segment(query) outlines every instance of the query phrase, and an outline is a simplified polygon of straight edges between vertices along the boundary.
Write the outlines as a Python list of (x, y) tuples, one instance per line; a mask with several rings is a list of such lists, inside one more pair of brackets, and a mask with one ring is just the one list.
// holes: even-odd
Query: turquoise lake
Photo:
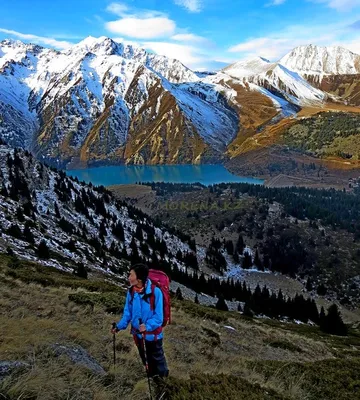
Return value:
[(263, 184), (263, 180), (245, 177), (240, 177), (232, 174), (225, 168), (221, 165), (178, 165), (138, 166), (132, 165), (128, 166), (123, 165), (119, 166), (108, 166), (66, 171), (67, 175), (76, 177), (81, 181), (90, 182), (95, 185), (102, 185), (106, 186), (118, 184), (133, 184), (137, 182), (160, 182), (183, 183), (192, 183), (199, 182), (205, 185), (221, 183), (240, 182), (256, 184)]

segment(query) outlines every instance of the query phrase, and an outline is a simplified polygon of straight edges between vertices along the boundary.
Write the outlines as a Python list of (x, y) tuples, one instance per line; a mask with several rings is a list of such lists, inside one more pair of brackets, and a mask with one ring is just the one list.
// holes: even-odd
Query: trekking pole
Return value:
[[(113, 352), (114, 366), (115, 368), (116, 362), (116, 357), (115, 340), (116, 340), (115, 337), (115, 331), (113, 334)], [(112, 327), (112, 329), (116, 330), (116, 324), (117, 323), (113, 322)]]
[[(143, 341), (142, 339), (143, 344), (142, 345), (144, 354), (145, 366), (148, 380), (149, 392), (150, 396), (150, 400), (152, 400), (151, 386), (150, 382), (149, 369), (148, 361), (146, 352), (145, 339), (145, 334), (143, 331), (142, 336)], [(139, 326), (142, 325), (142, 320), (143, 319), (139, 318)]]

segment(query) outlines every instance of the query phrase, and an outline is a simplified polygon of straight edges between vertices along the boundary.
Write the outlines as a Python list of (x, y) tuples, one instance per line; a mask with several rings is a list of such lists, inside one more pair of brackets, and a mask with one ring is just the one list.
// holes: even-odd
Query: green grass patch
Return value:
[(235, 399), (258, 400), (285, 400), (287, 398), (270, 389), (265, 389), (257, 384), (252, 384), (240, 377), (228, 375), (199, 375), (191, 375), (189, 380), (181, 380), (170, 377), (167, 382), (166, 393), (167, 391), (167, 399), (172, 400), (214, 400)]
[(302, 390), (307, 392), (310, 400), (341, 400), (358, 399), (356, 392), (360, 393), (360, 359), (351, 359), (341, 360), (337, 359), (335, 360), (325, 360), (316, 362), (298, 363), (292, 363), (277, 361), (250, 362), (249, 365), (253, 367), (258, 372), (264, 375), (266, 379), (270, 380), (275, 376), (280, 382), (283, 378), (284, 383), (288, 380), (290, 376), (302, 378), (300, 383)]
[(2, 255), (0, 261), (4, 270), (5, 268), (5, 275), (14, 279), (18, 279), (26, 283), (36, 283), (44, 286), (61, 287), (69, 287), (75, 289), (82, 288), (89, 291), (108, 292), (120, 291), (119, 287), (113, 284), (102, 281), (89, 280), (77, 277), (71, 273), (59, 270), (50, 266), (45, 266), (32, 262)]
[(88, 305), (92, 306), (96, 305), (103, 306), (107, 312), (118, 314), (122, 312), (125, 302), (125, 296), (123, 292), (97, 293), (80, 292), (68, 295), (69, 300), (81, 305)]
[(192, 316), (204, 319), (209, 319), (215, 322), (219, 323), (226, 322), (230, 317), (234, 318), (235, 313), (221, 311), (214, 308), (209, 307), (201, 305), (198, 305), (188, 300), (183, 300), (179, 301), (179, 300), (172, 299), (172, 307), (182, 310), (188, 314), (192, 315)]
[(299, 347), (288, 341), (276, 340), (269, 340), (264, 342), (271, 347), (275, 348), (279, 348), (285, 350), (287, 350), (293, 352), (298, 352), (300, 353), (304, 351)]

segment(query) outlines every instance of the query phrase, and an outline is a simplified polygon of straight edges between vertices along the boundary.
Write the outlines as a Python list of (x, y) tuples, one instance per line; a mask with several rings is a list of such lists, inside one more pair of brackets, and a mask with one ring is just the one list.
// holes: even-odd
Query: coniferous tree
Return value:
[(270, 267), (270, 260), (268, 255), (264, 255), (263, 260), (263, 265), (264, 269), (269, 269)]
[(169, 253), (168, 252), (167, 246), (165, 241), (163, 238), (159, 244), (159, 249), (161, 258), (164, 258), (165, 254)]
[(30, 229), (30, 223), (27, 221), (24, 228), (23, 235), (25, 239), (28, 243), (34, 244), (35, 242), (34, 236), (31, 230)]
[(227, 252), (229, 255), (233, 255), (234, 253), (234, 246), (232, 241), (231, 240), (227, 240), (225, 244), (225, 248)]
[(142, 242), (140, 245), (140, 249), (144, 255), (148, 256), (150, 255), (150, 251), (149, 247), (146, 242)]
[(7, 255), (12, 256), (16, 255), (14, 253), (14, 252), (11, 247), (8, 246), (6, 249), (6, 251)]
[(74, 252), (78, 249), (76, 249), (76, 244), (74, 240), (71, 237), (70, 239), (66, 244), (65, 242), (64, 247), (68, 249), (69, 251)]
[(41, 241), (38, 246), (37, 250), (37, 254), (39, 258), (44, 259), (48, 259), (50, 256), (50, 252), (48, 247), (45, 241), (46, 240), (41, 240)]
[(236, 251), (234, 251), (233, 255), (233, 259), (236, 264), (239, 264), (240, 260), (239, 253)]
[(18, 207), (17, 208), (16, 215), (19, 222), (24, 222), (25, 220), (24, 216), (23, 211), (20, 206)]
[(245, 252), (244, 256), (243, 265), (242, 263), (242, 268), (247, 269), (251, 268), (253, 264), (251, 255), (247, 252)]
[(9, 194), (7, 189), (5, 185), (4, 184), (1, 188), (0, 193), (3, 197), (8, 198), (9, 196)]
[(75, 210), (79, 213), (81, 213), (87, 217), (88, 217), (89, 213), (88, 208), (84, 203), (80, 196), (76, 196), (75, 198), (74, 207), (75, 205)]
[(324, 322), (325, 318), (325, 315), (326, 317), (325, 311), (323, 306), (321, 306), (321, 310), (319, 316), (319, 324), (321, 327)]
[(259, 269), (257, 270), (263, 271), (264, 269), (260, 258), (259, 255), (258, 248), (255, 253), (254, 261), (254, 265)]
[(251, 318), (255, 315), (254, 314), (250, 307), (249, 303), (250, 302), (246, 301), (244, 307), (243, 315), (247, 316)]
[(323, 319), (320, 325), (320, 329), (325, 332), (328, 333), (341, 336), (346, 336), (348, 331), (347, 327), (343, 321), (337, 305), (333, 303), (328, 309), (328, 313)]
[(61, 218), (58, 222), (59, 227), (66, 233), (71, 234), (73, 234), (75, 230), (75, 228), (73, 224), (65, 219), (66, 218), (62, 217)]
[(7, 230), (7, 234), (13, 236), (14, 238), (21, 239), (23, 238), (23, 235), (21, 230), (19, 226), (15, 223), (16, 224), (11, 224), (11, 225)]
[(176, 259), (181, 262), (183, 261), (183, 256), (181, 250), (179, 249), (176, 254)]
[(308, 277), (306, 284), (306, 290), (309, 292), (311, 292), (313, 288), (312, 281), (310, 277)]
[(317, 288), (317, 294), (321, 296), (325, 296), (327, 292), (327, 288), (324, 286), (325, 285), (321, 283)]
[(120, 221), (118, 221), (114, 226), (112, 230), (112, 232), (122, 243), (125, 239), (124, 229)]
[(194, 303), (195, 301), (195, 304), (199, 304), (198, 294), (196, 292)]
[(18, 189), (16, 185), (12, 183), (10, 186), (9, 191), (9, 196), (12, 200), (16, 201), (20, 200), (19, 199)]
[(218, 298), (218, 300), (215, 307), (216, 307), (216, 309), (224, 311), (228, 311), (228, 307), (224, 298), (223, 295), (220, 295)]
[(198, 261), (196, 255), (192, 253), (186, 253), (184, 257), (183, 256), (183, 260), (186, 265), (186, 267), (192, 268), (193, 269), (198, 270)]
[(57, 219), (60, 219), (61, 215), (60, 214), (59, 208), (57, 202), (55, 202), (54, 207), (54, 209), (55, 215)]
[(136, 228), (135, 235), (134, 235), (140, 242), (143, 241), (143, 231), (140, 225), (137, 225)]
[(29, 201), (23, 204), (23, 213), (29, 217), (34, 219), (35, 217), (34, 212), (35, 214), (35, 207), (33, 205), (31, 200), (29, 200)]
[(238, 255), (242, 255), (245, 247), (245, 245), (242, 235), (240, 234), (237, 241), (236, 246), (236, 251), (240, 254)]
[(189, 239), (188, 241), (189, 247), (192, 251), (196, 253), (197, 249), (196, 248), (196, 242), (194, 238), (193, 239)]
[(183, 300), (183, 296), (180, 288), (179, 286), (176, 291), (176, 294), (175, 295), (178, 300)]
[(104, 241), (104, 240), (107, 235), (106, 222), (105, 218), (103, 218), (100, 224), (99, 230), (99, 234), (100, 240)]
[(87, 279), (88, 277), (88, 272), (86, 268), (83, 263), (78, 263), (77, 267), (74, 270), (74, 275), (75, 275), (81, 278)]

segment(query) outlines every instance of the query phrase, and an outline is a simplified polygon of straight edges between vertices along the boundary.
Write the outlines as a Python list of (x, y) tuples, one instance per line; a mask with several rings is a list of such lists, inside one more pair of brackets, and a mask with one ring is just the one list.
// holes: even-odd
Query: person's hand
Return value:
[(111, 330), (111, 334), (115, 334), (115, 333), (119, 332), (119, 329), (115, 328), (112, 328)]
[(139, 328), (139, 330), (141, 333), (146, 332), (146, 328), (145, 324), (141, 324)]

